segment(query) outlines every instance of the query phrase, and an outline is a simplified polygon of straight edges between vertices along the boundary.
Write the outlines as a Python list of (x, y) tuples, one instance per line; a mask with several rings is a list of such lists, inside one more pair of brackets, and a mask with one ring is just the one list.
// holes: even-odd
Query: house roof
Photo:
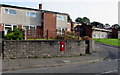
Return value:
[(43, 12), (53, 13), (57, 14), (68, 15), (70, 14), (58, 12), (45, 10), (40, 10)]
[(0, 7), (8, 7), (21, 9), (26, 9), (31, 10), (40, 11), (40, 9), (29, 8), (25, 7), (14, 6), (12, 5), (0, 4)]
[(95, 30), (102, 31), (111, 32), (112, 30), (105, 29), (99, 28), (92, 28)]
[(25, 9), (38, 11), (46, 12), (53, 13), (57, 14), (68, 15), (67, 13), (63, 13), (52, 11), (44, 10), (31, 8), (23, 7), (16, 6), (3, 4), (0, 4), (0, 7), (8, 7), (21, 9)]

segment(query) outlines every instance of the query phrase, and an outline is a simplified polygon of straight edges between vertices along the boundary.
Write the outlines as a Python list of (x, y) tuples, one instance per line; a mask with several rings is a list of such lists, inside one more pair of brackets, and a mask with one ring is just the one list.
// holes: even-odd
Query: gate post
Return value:
[(3, 60), (4, 56), (4, 45), (3, 36), (3, 32), (4, 31), (0, 32), (0, 37), (1, 35), (0, 40), (0, 58), (2, 58)]
[(4, 30), (4, 24), (0, 24), (0, 58), (3, 58), (4, 57), (3, 50), (4, 46), (3, 48), (3, 42)]

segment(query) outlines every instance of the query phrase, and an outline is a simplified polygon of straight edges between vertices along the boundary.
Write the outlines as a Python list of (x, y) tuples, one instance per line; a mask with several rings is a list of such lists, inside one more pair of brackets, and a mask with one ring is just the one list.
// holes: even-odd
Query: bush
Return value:
[(77, 36), (76, 37), (74, 32), (66, 32), (66, 34), (65, 39), (68, 40), (81, 40), (81, 37)]
[(82, 40), (91, 40), (93, 39), (88, 36), (84, 36), (83, 38), (82, 36)]
[(71, 32), (66, 32), (65, 35), (58, 35), (57, 38), (58, 39), (71, 40), (80, 40), (82, 39), (78, 36), (75, 36), (75, 33)]
[(66, 32), (67, 35), (73, 35), (74, 37), (75, 33), (73, 32)]
[(24, 38), (24, 30), (23, 30), (19, 28), (14, 28), (12, 32), (12, 29), (9, 29), (8, 32), (4, 37), (4, 39), (9, 40), (23, 40)]
[(57, 35), (57, 39), (64, 39), (66, 37), (63, 35)]
[(66, 35), (64, 39), (67, 40), (73, 39), (74, 38), (73, 35)]

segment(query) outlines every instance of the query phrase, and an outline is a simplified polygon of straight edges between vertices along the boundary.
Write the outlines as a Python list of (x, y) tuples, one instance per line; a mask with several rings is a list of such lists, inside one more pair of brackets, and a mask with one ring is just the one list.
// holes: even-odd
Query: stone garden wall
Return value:
[(93, 45), (94, 45), (93, 41), (87, 41), (87, 42), (84, 40), (79, 41), (69, 40), (64, 41), (65, 43), (65, 51), (60, 51), (60, 42), (62, 41), (58, 40), (29, 40), (15, 41), (7, 40), (3, 40), (2, 45), (3, 45), (2, 54), (3, 56), (1, 57), (6, 58), (21, 58), (36, 57), (52, 56), (71, 56), (83, 54), (90, 53), (93, 51)]

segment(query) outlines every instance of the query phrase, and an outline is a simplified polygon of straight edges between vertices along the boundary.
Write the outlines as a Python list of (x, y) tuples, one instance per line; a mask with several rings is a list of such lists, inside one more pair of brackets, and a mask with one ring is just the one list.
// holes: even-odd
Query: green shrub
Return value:
[(66, 37), (63, 35), (57, 35), (57, 39), (64, 39)]
[(58, 39), (71, 40), (81, 40), (81, 37), (77, 36), (76, 37), (74, 32), (66, 32), (65, 35), (58, 35), (57, 38)]
[(66, 35), (64, 39), (69, 40), (74, 38), (74, 36), (72, 35)]
[(73, 35), (74, 37), (75, 33), (73, 32), (66, 32), (67, 35)]
[(23, 30), (19, 28), (14, 28), (12, 32), (12, 29), (9, 29), (8, 32), (4, 37), (4, 39), (9, 40), (23, 40), (24, 38), (24, 30)]
[(83, 38), (82, 36), (82, 40), (91, 40), (93, 39), (88, 36), (84, 36)]
[(65, 40), (80, 40), (82, 39), (78, 36), (75, 36), (75, 33), (73, 32), (66, 32)]

